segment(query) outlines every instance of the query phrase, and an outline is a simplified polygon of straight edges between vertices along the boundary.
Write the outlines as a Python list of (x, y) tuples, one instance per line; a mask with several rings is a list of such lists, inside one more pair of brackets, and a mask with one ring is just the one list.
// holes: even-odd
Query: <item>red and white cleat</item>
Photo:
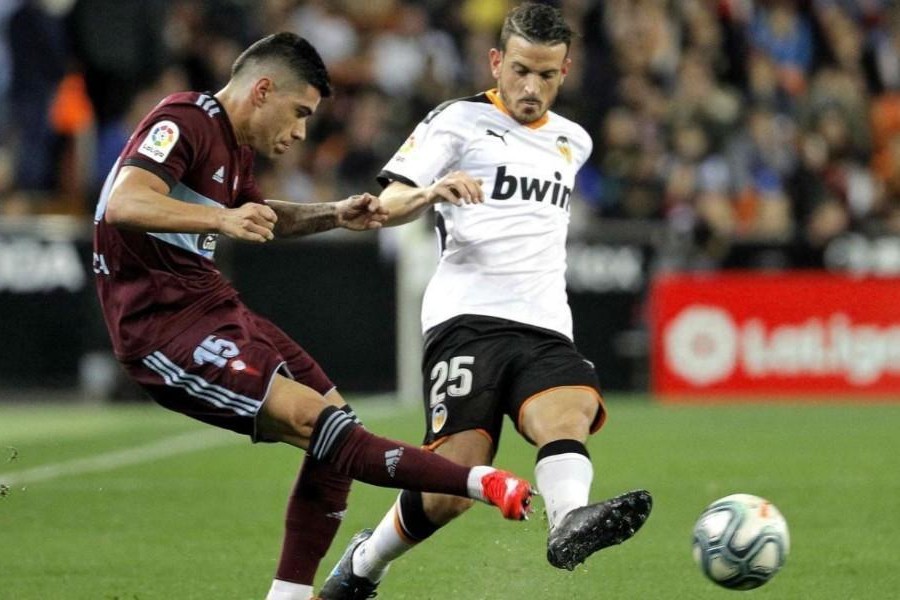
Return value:
[(527, 520), (528, 516), (531, 511), (531, 500), (534, 492), (529, 482), (519, 478), (508, 472), (500, 470), (495, 470), (481, 477), (482, 495), (487, 502), (498, 507), (505, 518), (512, 520)]

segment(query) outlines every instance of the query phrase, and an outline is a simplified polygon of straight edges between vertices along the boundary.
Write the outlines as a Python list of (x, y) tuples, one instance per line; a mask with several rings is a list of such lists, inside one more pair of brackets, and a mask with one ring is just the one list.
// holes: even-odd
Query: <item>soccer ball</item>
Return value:
[(702, 512), (693, 530), (693, 557), (706, 576), (714, 582), (729, 589), (746, 590), (758, 587), (770, 580), (784, 564), (790, 545), (788, 528), (785, 519), (777, 508), (765, 499), (749, 494), (733, 494), (715, 501)]

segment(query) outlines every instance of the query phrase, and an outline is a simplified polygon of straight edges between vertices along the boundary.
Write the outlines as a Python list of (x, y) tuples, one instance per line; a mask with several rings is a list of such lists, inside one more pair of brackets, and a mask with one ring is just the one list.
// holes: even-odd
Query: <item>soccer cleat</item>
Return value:
[(354, 574), (352, 568), (354, 550), (372, 535), (373, 529), (364, 529), (355, 534), (351, 539), (341, 558), (324, 583), (318, 597), (321, 600), (361, 600), (376, 597), (378, 582), (373, 582), (366, 578)]
[(495, 470), (483, 476), (481, 480), (483, 498), (489, 503), (498, 507), (505, 518), (512, 520), (526, 520), (531, 509), (531, 499), (533, 492), (530, 483), (505, 471)]
[(551, 565), (558, 568), (572, 570), (592, 554), (604, 548), (622, 543), (633, 536), (648, 518), (652, 507), (652, 496), (645, 490), (635, 490), (605, 501), (577, 508), (568, 513), (550, 533), (548, 540), (547, 558)]

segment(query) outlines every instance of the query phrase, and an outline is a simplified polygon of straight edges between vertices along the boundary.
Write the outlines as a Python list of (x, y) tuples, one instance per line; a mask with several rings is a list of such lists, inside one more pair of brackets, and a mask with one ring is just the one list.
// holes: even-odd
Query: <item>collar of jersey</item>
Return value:
[(212, 99), (220, 109), (219, 115), (223, 115), (223, 121), (224, 127), (230, 137), (233, 147), (238, 148), (240, 145), (237, 140), (236, 134), (230, 116), (223, 105), (221, 104), (212, 91), (205, 91), (203, 93)]
[[(511, 118), (513, 118), (511, 114), (505, 106), (498, 93), (497, 89), (493, 88), (485, 92), (487, 97), (496, 108)], [(546, 124), (549, 119), (548, 110), (540, 119), (523, 125), (531, 129), (537, 129)]]

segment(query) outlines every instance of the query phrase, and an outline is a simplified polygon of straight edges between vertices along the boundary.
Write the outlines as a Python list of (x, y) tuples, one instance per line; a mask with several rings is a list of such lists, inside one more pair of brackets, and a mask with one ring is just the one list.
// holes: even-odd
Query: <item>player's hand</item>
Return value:
[(388, 219), (388, 211), (381, 204), (379, 198), (367, 193), (351, 196), (336, 203), (337, 207), (336, 218), (337, 226), (356, 231), (361, 231), (380, 228)]
[(445, 202), (458, 206), (465, 204), (479, 204), (485, 202), (482, 187), (482, 180), (474, 178), (466, 172), (460, 171), (454, 171), (444, 176), (426, 189), (427, 200), (432, 203)]
[(253, 203), (247, 203), (237, 208), (223, 210), (219, 217), (219, 232), (231, 238), (253, 242), (263, 243), (274, 239), (274, 228), (278, 218), (273, 209), (263, 204)]

